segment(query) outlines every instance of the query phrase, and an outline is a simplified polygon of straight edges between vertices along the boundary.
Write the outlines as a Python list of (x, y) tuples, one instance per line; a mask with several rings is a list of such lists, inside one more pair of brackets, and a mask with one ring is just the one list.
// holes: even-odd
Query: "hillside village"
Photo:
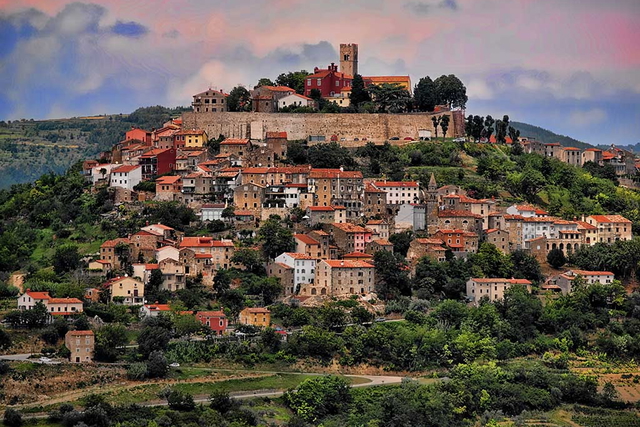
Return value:
[[(189, 237), (165, 224), (149, 224), (130, 235), (102, 242), (99, 255), (88, 263), (88, 271), (105, 279), (102, 286), (86, 290), (88, 301), (99, 301), (101, 294), (113, 303), (141, 307), (142, 316), (152, 316), (171, 307), (148, 299), (145, 290), (155, 271), (160, 278), (159, 290), (173, 293), (185, 288), (188, 280), (198, 279), (211, 288), (220, 269), (247, 268), (235, 258), (240, 239), (256, 235), (262, 223), (270, 219), (291, 221), (294, 242), (286, 250), (271, 254), (264, 262), (267, 276), (277, 279), (283, 289), (278, 299), (301, 306), (317, 307), (329, 300), (357, 298), (371, 311), (380, 310), (369, 304), (386, 295), (378, 295), (374, 257), (378, 251), (394, 252), (393, 236), (409, 232), (413, 236), (407, 251), (408, 267), (412, 272), (423, 257), (441, 262), (452, 257), (462, 259), (478, 252), (483, 244), (493, 244), (504, 256), (520, 250), (534, 257), (541, 264), (546, 264), (550, 252), (559, 250), (566, 258), (582, 247), (632, 240), (632, 223), (621, 215), (591, 215), (569, 220), (550, 215), (541, 207), (528, 204), (506, 204), (498, 198), (475, 199), (457, 185), (440, 185), (432, 173), (426, 187), (413, 180), (393, 181), (383, 177), (366, 179), (361, 171), (292, 165), (287, 156), (288, 133), (278, 129), (265, 129), (264, 138), (213, 138), (203, 129), (185, 128), (182, 118), (175, 118), (152, 130), (133, 128), (125, 133), (125, 138), (97, 160), (84, 161), (81, 172), (96, 191), (107, 187), (117, 206), (131, 206), (150, 201), (175, 202), (193, 209), (200, 220), (230, 233), (218, 232)], [(531, 153), (579, 167), (590, 162), (599, 166), (610, 165), (620, 177), (636, 174), (634, 154), (613, 147), (607, 149), (563, 147), (558, 143), (542, 143), (517, 134), (517, 140), (506, 136), (504, 144), (520, 146), (524, 153)], [(353, 74), (357, 72), (357, 45), (341, 45), (341, 72), (333, 65), (305, 78), (305, 93), (316, 87), (327, 101), (339, 103), (348, 99)], [(252, 111), (276, 114), (278, 109), (295, 105), (312, 106), (314, 101), (283, 86), (261, 86), (252, 92)], [(615, 279), (612, 272), (571, 269), (552, 274), (536, 285), (544, 292), (568, 294), (576, 277), (608, 285)], [(513, 283), (530, 287), (533, 283), (526, 279), (473, 277), (466, 283), (466, 302), (477, 305), (484, 296), (496, 302)], [(82, 303), (79, 299), (52, 298), (46, 294), (27, 291), (20, 299), (20, 309), (31, 309), (40, 300), (52, 315), (68, 316), (83, 311)], [(193, 112), (226, 112), (228, 94), (213, 89), (193, 95)], [(198, 315), (220, 334), (226, 330), (226, 316), (222, 310)], [(364, 77), (366, 84), (399, 84), (410, 91), (408, 76)], [(495, 134), (478, 141), (485, 144), (497, 144)], [(395, 144), (411, 144), (412, 137), (389, 141)], [(422, 134), (421, 139), (431, 140), (431, 134)], [(330, 141), (339, 142), (335, 134)]]

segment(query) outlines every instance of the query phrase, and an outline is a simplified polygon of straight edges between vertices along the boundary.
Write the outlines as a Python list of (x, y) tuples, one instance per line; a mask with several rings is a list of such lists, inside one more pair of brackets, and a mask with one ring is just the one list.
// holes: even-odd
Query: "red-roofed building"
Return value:
[(612, 243), (619, 240), (632, 240), (632, 222), (621, 215), (592, 215), (586, 218), (586, 222), (591, 225), (596, 227), (596, 240), (591, 242), (592, 245), (599, 242), (606, 243)]
[(438, 212), (438, 229), (460, 229), (473, 232), (479, 235), (481, 234), (483, 225), (483, 218), (481, 215), (475, 214), (467, 210), (442, 210)]
[(195, 317), (200, 323), (210, 328), (212, 332), (216, 335), (223, 335), (226, 330), (228, 326), (228, 320), (226, 316), (223, 311), (203, 311), (197, 313)]
[(177, 132), (174, 136), (174, 145), (176, 149), (180, 148), (186, 150), (201, 150), (205, 145), (208, 141), (208, 135), (204, 130), (200, 129), (188, 129)]
[(482, 298), (486, 298), (490, 301), (503, 300), (505, 291), (514, 285), (524, 285), (530, 292), (532, 282), (525, 279), (489, 278), (470, 278), (466, 285), (467, 299), (477, 306)]
[(495, 228), (484, 230), (482, 236), (482, 241), (493, 244), (495, 246), (505, 254), (509, 254), (511, 252), (510, 247), (510, 242), (509, 235), (508, 231)]
[(335, 243), (338, 247), (341, 253), (364, 252), (368, 243), (372, 241), (372, 231), (363, 227), (349, 223), (333, 223), (331, 226), (331, 232)]
[(142, 169), (142, 178), (145, 180), (149, 180), (157, 176), (172, 172), (175, 168), (176, 160), (176, 151), (173, 147), (169, 149), (154, 149), (144, 153), (139, 157), (138, 162)]
[(146, 145), (152, 145), (152, 132), (148, 131), (138, 128), (133, 127), (125, 133), (125, 141), (140, 141)]
[(182, 181), (182, 177), (178, 176), (163, 176), (156, 179), (156, 190), (155, 199), (161, 201), (179, 201), (181, 197), (183, 184)]
[(310, 192), (315, 194), (316, 205), (321, 206), (345, 206), (345, 219), (360, 218), (362, 211), (362, 202), (361, 197), (363, 190), (363, 177), (361, 172), (357, 171), (344, 171), (340, 169), (312, 169), (309, 174), (308, 183)]
[(314, 282), (316, 269), (317, 259), (312, 256), (302, 253), (296, 253), (288, 252), (280, 255), (275, 258), (274, 262), (286, 265), (293, 268), (293, 288), (292, 293), (297, 293), (300, 287)]
[(113, 187), (120, 187), (132, 191), (134, 187), (142, 181), (142, 168), (138, 165), (124, 165), (111, 169), (110, 186)]
[(278, 105), (280, 100), (285, 97), (295, 94), (295, 90), (285, 86), (260, 86), (253, 90), (251, 94), (252, 96), (252, 111), (257, 112), (272, 113), (278, 111)]
[(434, 238), (416, 238), (411, 243), (406, 257), (413, 263), (426, 256), (436, 261), (442, 262), (446, 260), (445, 255), (446, 250), (444, 247), (444, 243), (442, 239)]
[(237, 158), (241, 160), (248, 154), (251, 149), (251, 144), (249, 139), (237, 138), (227, 138), (220, 143), (220, 154), (236, 156)]
[(320, 91), (322, 97), (327, 98), (334, 97), (340, 94), (343, 88), (347, 87), (351, 87), (353, 76), (344, 74), (344, 73), (338, 71), (338, 66), (333, 63), (331, 63), (327, 68), (322, 70), (317, 67), (314, 70), (314, 74), (310, 75), (305, 78), (305, 87), (304, 92), (305, 96), (310, 97), (312, 94), (312, 90), (316, 89)]
[(455, 252), (477, 252), (479, 238), (478, 234), (460, 229), (439, 229), (433, 236), (434, 239), (442, 240), (446, 246)]
[(232, 264), (230, 261), (235, 251), (234, 243), (230, 240), (215, 240), (210, 237), (184, 237), (179, 246), (180, 250), (186, 248), (191, 250), (197, 255), (210, 255), (211, 257), (207, 258), (207, 265), (212, 265), (214, 269), (225, 268), (230, 268)]
[(301, 287), (300, 294), (306, 296), (322, 295), (325, 296), (344, 296), (358, 294), (366, 294), (374, 292), (375, 280), (375, 271), (374, 267), (371, 263), (359, 260), (323, 260), (318, 263), (315, 282)]
[(550, 279), (548, 283), (559, 287), (563, 294), (571, 293), (575, 279), (579, 276), (589, 285), (597, 283), (604, 285), (611, 285), (615, 279), (614, 274), (608, 271), (596, 271), (574, 270), (569, 270)]
[(84, 363), (90, 362), (93, 360), (93, 356), (95, 345), (95, 336), (93, 331), (89, 330), (70, 330), (65, 335), (65, 345), (70, 352), (69, 359), (71, 363)]
[(35, 292), (28, 289), (25, 293), (18, 298), (18, 308), (21, 310), (32, 310), (39, 301), (46, 307), (48, 314), (59, 316), (67, 316), (77, 314), (83, 312), (83, 302), (76, 298), (52, 298), (48, 292)]

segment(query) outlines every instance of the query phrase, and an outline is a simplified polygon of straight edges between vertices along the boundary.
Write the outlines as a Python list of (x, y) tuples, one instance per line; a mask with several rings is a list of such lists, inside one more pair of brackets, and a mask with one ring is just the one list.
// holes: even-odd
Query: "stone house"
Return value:
[(444, 242), (440, 239), (434, 238), (416, 238), (411, 243), (407, 255), (407, 259), (414, 263), (425, 256), (439, 262), (445, 261), (445, 256), (446, 250), (444, 246)]
[(504, 299), (504, 294), (507, 289), (516, 284), (525, 285), (530, 292), (532, 283), (531, 281), (524, 279), (490, 278), (470, 278), (466, 285), (467, 299), (477, 306), (479, 302), (483, 297), (487, 297), (491, 302)]
[(261, 215), (263, 204), (265, 202), (266, 194), (266, 186), (258, 183), (246, 183), (248, 184), (243, 184), (235, 188), (233, 195), (234, 205), (239, 208), (251, 211), (256, 217), (260, 217)]
[(95, 336), (93, 331), (89, 330), (79, 331), (81, 330), (70, 330), (65, 335), (65, 345), (70, 352), (69, 359), (71, 363), (85, 363), (92, 362), (95, 348)]
[(372, 232), (364, 227), (349, 223), (333, 223), (331, 226), (331, 232), (334, 242), (342, 253), (360, 252), (364, 252), (367, 244), (372, 240)]
[(318, 264), (315, 283), (301, 287), (300, 295), (309, 296), (319, 295), (336, 296), (345, 296), (357, 294), (366, 294), (374, 292), (375, 288), (375, 270), (373, 265), (365, 261), (335, 260), (321, 260)]
[(229, 95), (220, 90), (210, 89), (209, 90), (193, 95), (193, 99), (192, 103), (193, 111), (197, 113), (202, 112), (223, 112), (228, 111), (226, 99)]
[(482, 236), (482, 241), (485, 242), (490, 243), (497, 247), (499, 250), (505, 254), (510, 254), (509, 234), (507, 231), (494, 228), (484, 230)]

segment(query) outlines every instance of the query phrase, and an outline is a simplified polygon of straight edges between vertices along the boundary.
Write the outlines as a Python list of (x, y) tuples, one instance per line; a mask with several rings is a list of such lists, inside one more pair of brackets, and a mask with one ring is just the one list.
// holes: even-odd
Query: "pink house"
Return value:
[(226, 330), (228, 325), (228, 321), (225, 315), (222, 311), (205, 311), (203, 312), (199, 312), (196, 314), (196, 318), (199, 322), (208, 327), (217, 335), (222, 335)]

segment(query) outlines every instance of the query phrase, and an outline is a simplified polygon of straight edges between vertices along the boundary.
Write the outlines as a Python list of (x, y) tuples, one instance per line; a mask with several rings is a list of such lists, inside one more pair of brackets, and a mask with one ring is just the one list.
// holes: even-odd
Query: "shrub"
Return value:
[(12, 408), (7, 408), (5, 411), (3, 421), (4, 425), (8, 427), (19, 427), (23, 425), (23, 421), (21, 413)]
[(127, 368), (127, 378), (131, 380), (140, 380), (144, 379), (147, 374), (147, 365), (142, 362), (131, 363)]
[(151, 378), (161, 378), (166, 376), (168, 372), (168, 366), (167, 361), (162, 351), (153, 351), (149, 356), (149, 358), (146, 364), (146, 371), (147, 375)]

